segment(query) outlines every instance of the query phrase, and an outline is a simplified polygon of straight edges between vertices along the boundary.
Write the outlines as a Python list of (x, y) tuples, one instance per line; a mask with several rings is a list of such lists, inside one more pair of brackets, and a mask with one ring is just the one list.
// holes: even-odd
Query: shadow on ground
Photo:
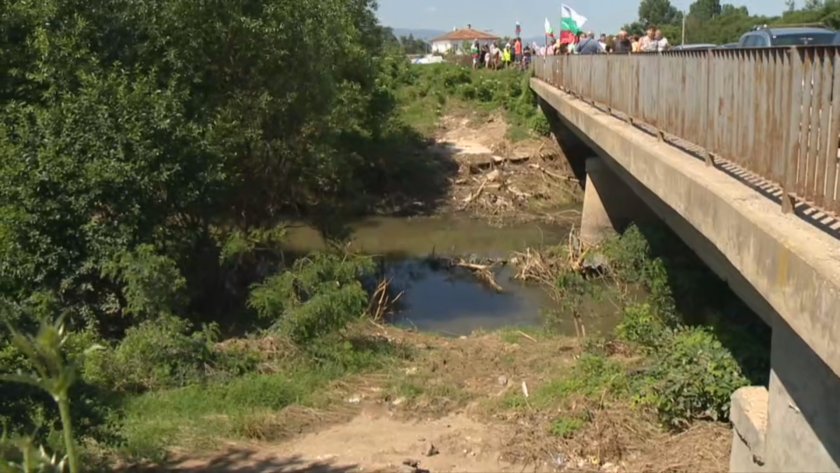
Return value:
[(123, 473), (197, 473), (201, 472), (212, 473), (348, 473), (359, 469), (358, 465), (337, 465), (327, 461), (312, 462), (296, 456), (287, 457), (281, 456), (272, 456), (252, 449), (236, 448), (219, 455), (199, 460), (193, 460), (175, 463), (164, 466), (155, 466), (133, 467), (119, 471)]

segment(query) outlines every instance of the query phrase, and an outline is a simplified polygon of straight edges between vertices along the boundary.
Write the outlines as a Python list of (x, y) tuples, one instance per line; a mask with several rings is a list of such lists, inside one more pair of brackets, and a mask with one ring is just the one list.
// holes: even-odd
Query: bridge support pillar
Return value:
[(645, 219), (650, 219), (653, 214), (635, 193), (610, 169), (606, 166), (602, 158), (594, 156), (586, 159), (586, 177), (580, 236), (583, 243), (587, 245), (595, 245), (623, 230), (632, 223)]
[(730, 467), (731, 472), (840, 472), (840, 381), (831, 370), (786, 323), (779, 319), (773, 325), (769, 389), (758, 387), (740, 389), (733, 395), (730, 415), (734, 431)]

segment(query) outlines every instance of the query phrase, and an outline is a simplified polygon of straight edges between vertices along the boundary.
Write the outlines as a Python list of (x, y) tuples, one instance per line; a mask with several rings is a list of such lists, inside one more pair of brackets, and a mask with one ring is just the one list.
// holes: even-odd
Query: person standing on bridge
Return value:
[(589, 32), (585, 34), (577, 48), (580, 55), (596, 55), (601, 53), (602, 51), (601, 47), (598, 41), (594, 38), (594, 33)]

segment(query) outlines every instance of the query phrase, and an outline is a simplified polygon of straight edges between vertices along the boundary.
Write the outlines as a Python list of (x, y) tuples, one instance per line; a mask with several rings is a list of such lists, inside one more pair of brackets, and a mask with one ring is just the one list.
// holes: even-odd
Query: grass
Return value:
[(336, 398), (338, 392), (330, 389), (334, 382), (353, 375), (385, 369), (412, 355), (407, 348), (374, 338), (366, 338), (357, 333), (342, 340), (328, 338), (317, 342), (310, 348), (307, 357), (298, 357), (271, 368), (277, 372), (270, 374), (251, 373), (225, 382), (213, 382), (192, 385), (178, 389), (154, 391), (130, 398), (124, 404), (121, 418), (123, 442), (120, 452), (128, 458), (162, 461), (172, 447), (191, 451), (210, 448), (224, 441), (249, 439), (268, 440), (282, 436), (290, 427), (285, 408), (296, 406), (307, 408), (327, 409)]
[(291, 405), (316, 407), (325, 405), (329, 399), (323, 390), (339, 374), (330, 370), (307, 370), (271, 375), (250, 375), (222, 384), (194, 385), (175, 390), (152, 392), (129, 400), (125, 406), (125, 416), (123, 420), (124, 451), (130, 458), (142, 458), (160, 461), (165, 457), (167, 447), (175, 445), (189, 449), (206, 447), (226, 439), (247, 438), (246, 432), (253, 431), (254, 426), (268, 418), (275, 418), (280, 410)]
[(413, 66), (404, 71), (401, 83), (396, 91), (401, 121), (423, 135), (431, 138), (436, 131), (439, 119), (445, 114), (455, 111), (467, 110), (478, 117), (485, 117), (502, 110), (509, 126), (507, 137), (512, 143), (540, 135), (547, 135), (548, 127), (544, 117), (537, 107), (536, 98), (530, 89), (528, 75), (514, 70), (498, 71), (474, 70), (451, 64), (440, 64), (423, 66)]

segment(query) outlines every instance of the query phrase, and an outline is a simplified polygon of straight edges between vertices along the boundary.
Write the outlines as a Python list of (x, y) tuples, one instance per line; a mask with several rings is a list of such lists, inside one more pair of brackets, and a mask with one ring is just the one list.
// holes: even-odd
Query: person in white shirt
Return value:
[(663, 35), (662, 31), (657, 29), (655, 33), (655, 37), (654, 41), (655, 47), (655, 51), (660, 52), (666, 51), (670, 46), (668, 40)]

